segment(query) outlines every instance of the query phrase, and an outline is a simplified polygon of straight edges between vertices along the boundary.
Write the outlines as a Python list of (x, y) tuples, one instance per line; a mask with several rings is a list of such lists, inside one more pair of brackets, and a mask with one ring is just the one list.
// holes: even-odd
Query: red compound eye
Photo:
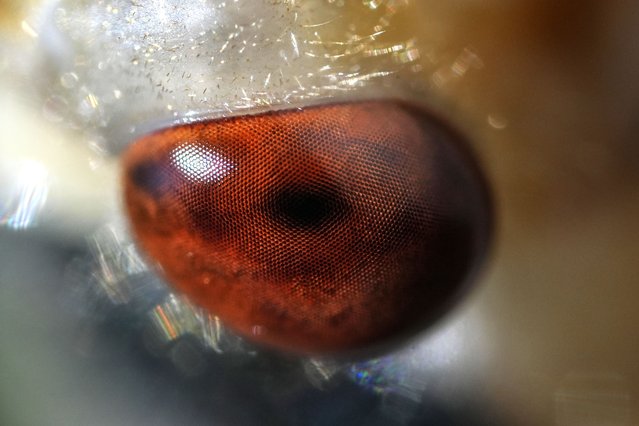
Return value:
[(377, 344), (418, 330), (443, 312), (481, 258), (487, 241), (491, 213), (482, 179), (454, 133), (417, 108), (400, 103), (375, 101), (339, 104), (208, 121), (172, 127), (143, 137), (130, 147), (124, 158), (124, 183), (126, 204), (134, 233), (142, 247), (160, 264), (168, 280), (196, 303), (216, 314), (231, 328), (264, 344), (299, 352), (326, 352), (355, 349)]

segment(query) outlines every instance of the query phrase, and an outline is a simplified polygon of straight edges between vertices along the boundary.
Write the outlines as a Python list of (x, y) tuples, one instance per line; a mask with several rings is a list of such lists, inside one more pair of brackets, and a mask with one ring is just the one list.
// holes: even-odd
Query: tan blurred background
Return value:
[(478, 133), (478, 147), (494, 186), (499, 216), (498, 234), (492, 266), (476, 300), (490, 329), (494, 371), (491, 389), (503, 410), (508, 411), (519, 424), (602, 425), (638, 425), (639, 362), (638, 331), (639, 263), (639, 195), (637, 130), (639, 99), (639, 50), (637, 29), (639, 4), (629, 1), (596, 1), (488, 1), (420, 2), (424, 19), (433, 19), (455, 50), (471, 44), (482, 60), (482, 67), (450, 90), (451, 96), (464, 99), (477, 122), (491, 116), (503, 119), (494, 131), (483, 127)]
[[(636, 141), (639, 106), (639, 3), (630, 1), (470, 0), (440, 1), (415, 1), (401, 16), (405, 25), (397, 29), (397, 37), (415, 37), (418, 43), (429, 41), (420, 51), (437, 57), (419, 75), (435, 94), (451, 104), (449, 120), (462, 124), (471, 137), (494, 191), (498, 219), (494, 251), (480, 285), (463, 306), (484, 323), (482, 336), (489, 359), (475, 375), (486, 385), (484, 398), (513, 425), (639, 425), (639, 308), (639, 222), (639, 147)], [(23, 18), (28, 2), (1, 1), (0, 19), (4, 47), (25, 36)]]

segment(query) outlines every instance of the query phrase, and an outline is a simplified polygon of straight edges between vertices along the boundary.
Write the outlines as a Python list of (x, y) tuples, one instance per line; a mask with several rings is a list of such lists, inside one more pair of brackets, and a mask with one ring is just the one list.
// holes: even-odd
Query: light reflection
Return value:
[(174, 295), (170, 295), (168, 299), (165, 303), (158, 305), (150, 311), (149, 316), (162, 341), (167, 342), (173, 341), (178, 337), (188, 333), (194, 333), (200, 328), (200, 320), (194, 309), (184, 300)]
[(191, 143), (174, 150), (171, 155), (172, 162), (189, 180), (206, 183), (218, 183), (235, 169), (235, 165), (221, 154), (205, 146)]
[(125, 238), (122, 230), (118, 230), (115, 226), (107, 226), (95, 233), (89, 240), (90, 246), (96, 265), (93, 276), (100, 289), (114, 305), (128, 304), (139, 289), (134, 287), (127, 278), (146, 271), (147, 267), (132, 242)]
[(45, 205), (49, 192), (49, 174), (47, 168), (40, 162), (33, 160), (22, 160), (8, 172), (9, 179), (0, 179), (8, 182), (13, 181), (13, 185), (5, 189), (0, 188), (0, 224), (15, 230), (22, 230), (37, 225), (38, 217)]
[(404, 376), (405, 370), (396, 356), (389, 356), (352, 364), (349, 369), (348, 374), (353, 381), (359, 385), (369, 390), (379, 394), (387, 393), (396, 390), (404, 381)]
[(159, 340), (160, 346), (165, 346), (186, 336), (191, 336), (197, 339), (204, 348), (220, 354), (228, 352), (247, 352), (242, 347), (241, 339), (227, 332), (221, 324), (218, 318), (192, 305), (188, 300), (170, 293), (164, 302), (157, 305), (146, 314), (152, 326), (150, 331), (154, 334), (155, 340)]
[(35, 29), (25, 20), (24, 19), (21, 23), (21, 28), (26, 34), (35, 39), (39, 37), (39, 35)]
[(441, 66), (431, 77), (431, 81), (434, 86), (441, 88), (464, 77), (471, 69), (481, 69), (484, 65), (483, 61), (474, 48), (467, 46), (459, 54), (452, 64)]
[(497, 130), (501, 130), (505, 129), (508, 125), (508, 122), (503, 116), (495, 114), (491, 114), (487, 116), (487, 121), (489, 125), (493, 128)]
[[(487, 350), (480, 342), (485, 335), (483, 321), (471, 312), (471, 318), (462, 316), (450, 319), (447, 324), (443, 324), (433, 333), (418, 345), (411, 346), (387, 356), (354, 363), (347, 366), (346, 374), (353, 382), (370, 391), (382, 395), (391, 395), (411, 401), (418, 402), (426, 392), (434, 392), (438, 394), (445, 394), (453, 388), (458, 377), (480, 367), (485, 361)], [(470, 351), (474, 354), (471, 362), (466, 358)], [(428, 372), (428, 374), (414, 375), (415, 371)]]

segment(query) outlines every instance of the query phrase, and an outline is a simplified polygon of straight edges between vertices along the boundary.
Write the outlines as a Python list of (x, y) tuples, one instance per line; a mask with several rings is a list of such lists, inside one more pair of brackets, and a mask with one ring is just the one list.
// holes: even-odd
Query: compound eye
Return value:
[(135, 236), (148, 255), (159, 264), (168, 281), (197, 304), (209, 310), (237, 332), (269, 346), (302, 353), (332, 352), (359, 349), (402, 338), (424, 327), (441, 314), (459, 292), (485, 251), (489, 232), (490, 208), (484, 182), (458, 135), (419, 108), (389, 100), (328, 105), (180, 125), (142, 137), (129, 148), (124, 157), (124, 186), (126, 207)]

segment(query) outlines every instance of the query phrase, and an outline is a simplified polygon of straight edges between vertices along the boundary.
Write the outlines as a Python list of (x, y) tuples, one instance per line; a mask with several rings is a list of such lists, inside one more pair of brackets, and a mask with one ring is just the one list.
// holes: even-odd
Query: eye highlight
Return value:
[(484, 182), (456, 134), (417, 107), (388, 100), (329, 105), (208, 121), (173, 127), (142, 137), (124, 155), (124, 181), (125, 201), (134, 235), (152, 259), (158, 262), (168, 280), (192, 300), (220, 317), (232, 329), (259, 342), (294, 352), (335, 352), (377, 345), (416, 332), (442, 313), (466, 281), (485, 251), (489, 232), (490, 208)]

